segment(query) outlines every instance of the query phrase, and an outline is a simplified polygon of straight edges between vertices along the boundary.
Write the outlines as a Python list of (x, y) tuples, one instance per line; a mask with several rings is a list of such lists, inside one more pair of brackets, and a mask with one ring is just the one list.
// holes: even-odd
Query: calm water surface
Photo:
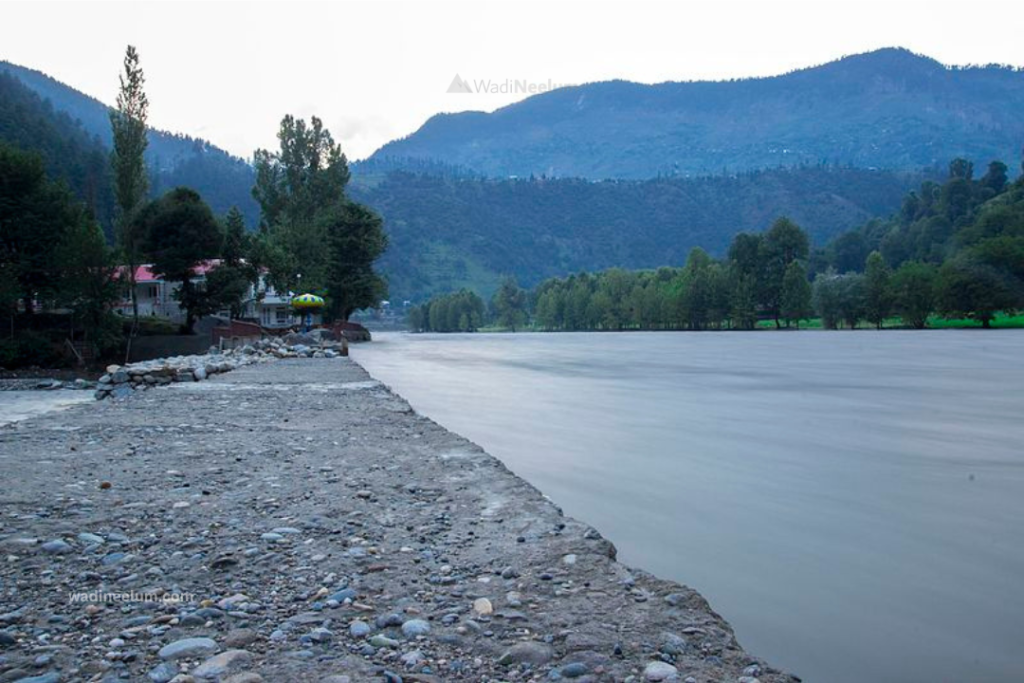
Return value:
[(1017, 331), (854, 332), (447, 335), (379, 334), (375, 343), (354, 347), (353, 357), (428, 416), (478, 443), (559, 503), (567, 513), (595, 525), (618, 546), (620, 560), (695, 587), (731, 622), (745, 648), (816, 683), (973, 681), (1024, 682), (1024, 333)]
[(63, 409), (81, 403), (93, 402), (95, 400), (91, 391), (79, 390), (56, 390), (50, 391), (28, 390), (9, 390), (0, 392), (0, 426)]

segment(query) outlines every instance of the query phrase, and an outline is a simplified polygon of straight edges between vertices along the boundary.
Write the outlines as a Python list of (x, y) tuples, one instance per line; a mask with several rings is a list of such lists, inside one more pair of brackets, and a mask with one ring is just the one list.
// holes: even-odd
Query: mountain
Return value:
[(996, 158), (1008, 162), (1018, 159), (1024, 137), (1024, 70), (1001, 66), (952, 68), (906, 50), (889, 48), (774, 77), (717, 82), (672, 82), (650, 85), (621, 81), (602, 82), (552, 90), (489, 113), (475, 111), (433, 116), (413, 135), (386, 144), (371, 157), (430, 159), (494, 177), (541, 175), (565, 177), (644, 179), (662, 175), (709, 174), (818, 163), (907, 170), (942, 164), (959, 155), (984, 163)]
[(721, 256), (735, 233), (762, 230), (780, 215), (788, 215), (820, 243), (875, 216), (886, 216), (897, 210), (906, 191), (919, 185), (924, 175), (820, 166), (744, 173), (733, 176), (595, 182), (581, 179), (462, 179), (394, 171), (377, 183), (352, 183), (351, 195), (382, 213), (391, 243), (380, 265), (389, 279), (391, 299), (422, 301), (433, 295), (467, 287), (489, 295), (503, 274), (514, 274), (522, 285), (531, 286), (549, 276), (610, 267), (643, 268), (683, 264), (691, 247), (698, 246)]
[(109, 231), (114, 215), (114, 199), (111, 190), (111, 175), (108, 150), (98, 137), (90, 135), (79, 123), (63, 112), (55, 111), (50, 102), (44, 100), (9, 73), (0, 70), (0, 141), (21, 149), (38, 153), (49, 176), (60, 179), (92, 208), (97, 218)]
[[(217, 214), (224, 214), (233, 206), (238, 206), (250, 226), (256, 225), (259, 215), (258, 207), (251, 194), (254, 177), (252, 168), (246, 161), (233, 156), (202, 139), (152, 129), (148, 131), (147, 165), (151, 174), (151, 191), (156, 194), (179, 185), (187, 185), (197, 190)], [(79, 127), (86, 136), (95, 138), (107, 151), (112, 145), (109, 106), (40, 72), (0, 60), (0, 75), (16, 79), (40, 98), (52, 112), (64, 115)]]

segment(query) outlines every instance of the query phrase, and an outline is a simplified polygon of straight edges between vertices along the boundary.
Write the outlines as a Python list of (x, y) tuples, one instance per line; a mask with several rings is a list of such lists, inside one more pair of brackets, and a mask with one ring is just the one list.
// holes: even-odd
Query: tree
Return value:
[(195, 268), (203, 261), (216, 256), (221, 248), (222, 234), (210, 209), (195, 191), (187, 188), (176, 188), (145, 207), (139, 217), (146, 230), (146, 247), (153, 260), (153, 271), (167, 280), (181, 283), (174, 295), (186, 312), (185, 328), (191, 333), (197, 318), (216, 309), (216, 302), (207, 297), (205, 291), (197, 287), (193, 281)]
[(799, 330), (800, 321), (809, 318), (813, 314), (811, 285), (808, 281), (806, 273), (799, 261), (794, 260), (787, 267), (783, 281), (781, 303), (781, 315), (785, 319), (787, 327), (793, 322)]
[(1008, 168), (1005, 163), (998, 161), (992, 161), (989, 165), (986, 173), (979, 181), (982, 186), (988, 188), (993, 196), (1000, 194), (1005, 188), (1008, 181)]
[(387, 248), (387, 239), (380, 216), (364, 205), (348, 202), (336, 207), (323, 218), (327, 240), (327, 253), (329, 257), (326, 286), (328, 297), (328, 311), (336, 317), (346, 321), (356, 310), (376, 306), (387, 293), (387, 284), (373, 269), (373, 264)]
[(917, 329), (922, 329), (926, 326), (928, 317), (933, 312), (936, 269), (932, 265), (914, 261), (909, 261), (902, 264), (891, 277), (891, 287), (894, 308), (905, 323)]
[(35, 303), (52, 300), (56, 295), (62, 267), (57, 258), (57, 250), (69, 230), (90, 219), (79, 202), (75, 200), (63, 184), (47, 181), (40, 157), (19, 151), (0, 144), (0, 256), (4, 261), (8, 285), (16, 283), (16, 298), (23, 303), (26, 313), (33, 314)]
[[(261, 226), (277, 246), (289, 254), (291, 262), (301, 269), (303, 286), (309, 290), (323, 289), (326, 284), (329, 257), (327, 229), (332, 221), (324, 219), (325, 214), (337, 216), (340, 206), (346, 204), (345, 189), (350, 177), (346, 157), (317, 117), (312, 117), (310, 125), (289, 115), (283, 118), (278, 135), (280, 146), (279, 151), (256, 150), (253, 156), (257, 180), (252, 192), (261, 207)], [(273, 276), (290, 287), (296, 284), (296, 272), (278, 273)]]
[(506, 276), (502, 281), (492, 300), (492, 304), (496, 313), (497, 325), (509, 328), (514, 332), (526, 323), (527, 316), (526, 307), (526, 294), (518, 285), (514, 277)]
[(689, 329), (700, 330), (707, 328), (709, 320), (709, 314), (712, 302), (711, 257), (702, 249), (695, 247), (690, 252), (679, 282), (680, 293), (679, 300), (679, 317)]
[(822, 321), (822, 325), (827, 329), (836, 329), (842, 318), (842, 290), (840, 278), (831, 267), (830, 269), (816, 278), (813, 287), (813, 299), (814, 307)]
[(117, 297), (117, 288), (112, 257), (101, 228), (86, 212), (82, 211), (80, 220), (69, 225), (56, 251), (56, 259), (59, 269), (57, 299), (65, 307), (71, 310), (73, 321), (84, 330), (87, 342), (98, 356), (118, 346), (121, 340), (120, 326), (110, 313), (110, 305)]
[(245, 229), (244, 218), (237, 207), (233, 206), (224, 218), (224, 239), (221, 252), (221, 256), (225, 264), (231, 266), (239, 266), (249, 250), (249, 240)]
[(803, 260), (807, 258), (809, 250), (809, 238), (801, 228), (785, 217), (778, 218), (764, 235), (760, 245), (759, 257), (763, 267), (763, 279), (760, 285), (760, 296), (765, 307), (775, 320), (776, 326), (780, 327), (780, 314), (782, 287), (786, 269), (793, 260)]
[(863, 270), (869, 250), (863, 235), (857, 231), (849, 231), (840, 236), (832, 243), (832, 264), (838, 272), (859, 272)]
[(1020, 304), (1020, 283), (1008, 272), (984, 260), (977, 252), (966, 252), (943, 264), (939, 271), (936, 296), (939, 310), (944, 316), (953, 318), (966, 317), (980, 321), (985, 329), (990, 327), (997, 312), (1015, 310)]
[(874, 251), (867, 258), (865, 274), (864, 289), (865, 316), (867, 320), (875, 324), (877, 329), (881, 329), (883, 321), (889, 316), (892, 308), (892, 297), (890, 285), (891, 271), (878, 251)]
[(732, 294), (730, 304), (730, 317), (737, 328), (747, 330), (753, 330), (757, 322), (757, 293), (755, 276), (742, 274), (734, 268), (730, 274), (732, 285)]
[(116, 231), (120, 248), (127, 266), (134, 321), (138, 321), (138, 306), (136, 288), (136, 271), (141, 259), (141, 247), (145, 237), (136, 215), (147, 195), (147, 176), (144, 159), (144, 153), (147, 145), (146, 128), (148, 113), (148, 100), (144, 90), (145, 80), (136, 49), (129, 44), (123, 63), (124, 73), (119, 76), (120, 88), (116, 101), (117, 107), (110, 112), (113, 139), (112, 164), (115, 194), (119, 210), (116, 222)]

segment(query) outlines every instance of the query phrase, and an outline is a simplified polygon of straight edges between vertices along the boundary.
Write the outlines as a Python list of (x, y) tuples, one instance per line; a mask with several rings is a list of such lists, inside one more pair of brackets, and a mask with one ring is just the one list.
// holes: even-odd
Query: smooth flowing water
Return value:
[(91, 392), (82, 390), (66, 391), (10, 390), (0, 392), (0, 426), (63, 409), (76, 404), (95, 401)]
[(353, 348), (354, 359), (409, 400), (417, 410), (481, 445), (575, 516), (595, 526), (618, 546), (620, 560), (695, 587), (733, 625), (744, 647), (813, 683), (971, 681), (976, 683), (1024, 681), (1024, 333), (1016, 331), (848, 332), (435, 335), (380, 334), (374, 343)]

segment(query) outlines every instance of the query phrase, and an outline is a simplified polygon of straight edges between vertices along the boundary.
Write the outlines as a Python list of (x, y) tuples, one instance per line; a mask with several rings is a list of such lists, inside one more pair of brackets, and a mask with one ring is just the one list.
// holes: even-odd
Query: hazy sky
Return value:
[(108, 103), (113, 103), (123, 51), (129, 42), (138, 48), (147, 78), (152, 126), (202, 137), (245, 158), (257, 147), (273, 146), (279, 120), (285, 113), (322, 118), (350, 158), (363, 158), (388, 140), (414, 132), (433, 113), (474, 109), (491, 110), (524, 97), (515, 93), (447, 93), (456, 73), (476, 91), (510, 80), (569, 84), (619, 78), (648, 83), (770, 75), (885, 46), (902, 46), (952, 64), (997, 62), (1024, 66), (1024, 2), (941, 2), (882, 0), (795, 2), (630, 1), (456, 2), (343, 1), (316, 3), (284, 2), (16, 2), (0, 0), (0, 58), (37, 69)]

